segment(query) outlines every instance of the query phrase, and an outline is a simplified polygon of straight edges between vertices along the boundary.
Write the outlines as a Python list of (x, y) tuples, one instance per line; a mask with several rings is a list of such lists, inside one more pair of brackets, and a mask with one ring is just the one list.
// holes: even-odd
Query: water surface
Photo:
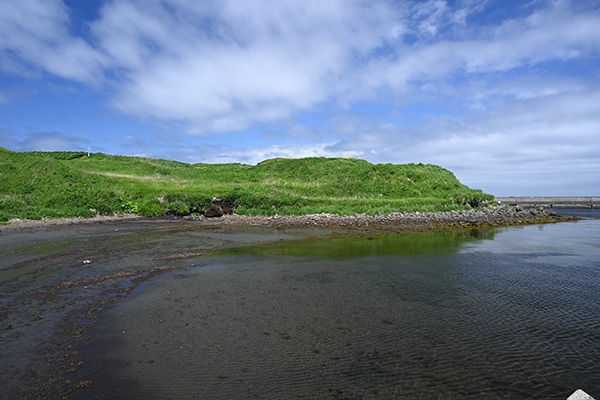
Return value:
[(600, 391), (600, 222), (590, 221), (472, 231), (447, 232), (320, 241), (286, 242), (232, 251), (218, 256), (185, 261), (188, 268), (168, 273), (137, 288), (127, 300), (118, 302), (107, 313), (80, 350), (87, 355), (86, 367), (80, 370), (81, 379), (91, 378), (95, 384), (74, 394), (76, 398), (184, 399), (280, 398), (317, 399), (335, 398), (472, 399), (565, 399), (578, 387), (598, 398)]

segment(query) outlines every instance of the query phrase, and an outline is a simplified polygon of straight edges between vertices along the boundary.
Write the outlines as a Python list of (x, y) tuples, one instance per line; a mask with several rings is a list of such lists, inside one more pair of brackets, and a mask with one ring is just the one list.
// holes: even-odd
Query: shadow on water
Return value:
[(250, 247), (229, 249), (223, 251), (218, 255), (237, 255), (278, 256), (304, 256), (308, 255), (338, 259), (343, 258), (351, 258), (375, 255), (404, 255), (427, 254), (449, 254), (455, 252), (466, 243), (487, 240), (493, 240), (497, 231), (492, 229), (485, 230), (469, 230), (397, 235), (397, 234), (377, 236), (348, 237), (313, 240), (285, 241)]

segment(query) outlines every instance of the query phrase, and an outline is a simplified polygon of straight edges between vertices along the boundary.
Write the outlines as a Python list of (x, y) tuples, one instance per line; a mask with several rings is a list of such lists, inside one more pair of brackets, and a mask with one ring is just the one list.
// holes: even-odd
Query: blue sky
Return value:
[(212, 163), (239, 162), (253, 164), (272, 157), (340, 156), (362, 158), (374, 163), (433, 163), (453, 171), (463, 183), (496, 195), (600, 195), (600, 1), (536, 0), (391, 1), (313, 0), (268, 1), (252, 0), (94, 0), (0, 0), (0, 146), (16, 151), (88, 150), (105, 153)]

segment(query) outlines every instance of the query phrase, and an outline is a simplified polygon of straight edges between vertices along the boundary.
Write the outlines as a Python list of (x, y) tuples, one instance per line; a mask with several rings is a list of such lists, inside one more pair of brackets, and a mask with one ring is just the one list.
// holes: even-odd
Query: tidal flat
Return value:
[(226, 248), (306, 237), (307, 233), (301, 230), (283, 232), (272, 228), (263, 229), (236, 227), (200, 226), (194, 222), (182, 220), (141, 218), (137, 219), (98, 221), (88, 223), (28, 224), (0, 231), (0, 385), (9, 399), (40, 398), (57, 398), (89, 384), (89, 379), (75, 380), (73, 375), (83, 364), (82, 356), (72, 349), (75, 343), (84, 340), (92, 340), (87, 331), (96, 324), (105, 307), (127, 295), (131, 289), (141, 282), (173, 269), (179, 269), (181, 260), (202, 256)]
[(336, 228), (218, 225), (179, 219), (138, 219), (22, 228), (0, 234), (2, 312), (0, 338), (1, 384), (10, 398), (127, 399), (200, 398), (481, 398), (565, 398), (579, 386), (592, 395), (599, 393), (594, 368), (600, 360), (599, 281), (599, 221), (387, 235), (376, 230), (340, 231)]

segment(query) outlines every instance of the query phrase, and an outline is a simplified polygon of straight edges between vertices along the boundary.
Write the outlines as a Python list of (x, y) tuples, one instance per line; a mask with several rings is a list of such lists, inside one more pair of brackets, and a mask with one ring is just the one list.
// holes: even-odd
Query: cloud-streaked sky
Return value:
[(459, 0), (455, 1), (251, 0), (0, 0), (0, 146), (13, 150), (77, 150), (211, 163), (239, 162), (253, 164), (272, 157), (340, 156), (362, 158), (374, 163), (433, 163), (453, 171), (463, 183), (496, 195), (600, 195), (600, 0)]

